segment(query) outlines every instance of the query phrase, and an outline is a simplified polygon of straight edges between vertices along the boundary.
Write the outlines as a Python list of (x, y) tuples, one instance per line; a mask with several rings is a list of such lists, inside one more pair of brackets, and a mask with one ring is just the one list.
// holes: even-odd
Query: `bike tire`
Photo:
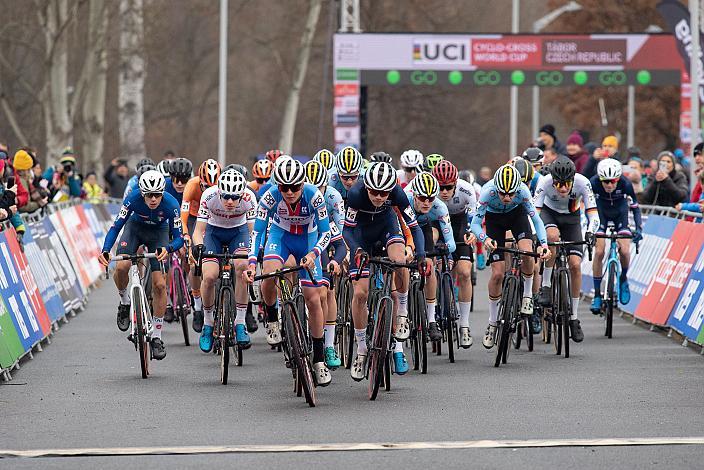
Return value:
[(562, 312), (562, 331), (563, 341), (564, 357), (569, 359), (569, 346), (570, 334), (569, 325), (571, 309), (569, 274), (568, 270), (566, 269), (561, 270), (560, 283), (560, 288), (563, 292), (561, 299), (561, 305), (560, 309)]
[(409, 319), (411, 323), (411, 334), (409, 338), (411, 349), (411, 360), (413, 364), (413, 370), (420, 370), (420, 358), (421, 360), (420, 351), (420, 319), (418, 315), (418, 310), (416, 304), (416, 295), (412, 293), (418, 288), (417, 283), (412, 279), (409, 285), (409, 294), (410, 296), (408, 304), (408, 309)]
[(387, 357), (384, 366), (384, 384), (386, 392), (391, 390), (391, 355), (387, 354)]
[(610, 263), (608, 272), (609, 280), (607, 286), (606, 315), (605, 336), (612, 339), (613, 317), (613, 312), (616, 301), (615, 289), (616, 269), (615, 263)]
[(529, 352), (532, 352), (534, 349), (534, 335), (530, 328), (530, 325), (527, 324), (527, 322), (531, 320), (526, 320), (526, 324), (525, 323), (524, 330), (528, 333), (525, 335), (528, 349)]
[(171, 306), (177, 309), (178, 316), (181, 326), (185, 344), (186, 346), (190, 346), (190, 341), (189, 330), (187, 322), (188, 308), (188, 303), (186, 300), (186, 294), (183, 290), (185, 284), (181, 273), (179, 269), (178, 274), (173, 273), (176, 292), (176, 304)]
[(344, 305), (344, 326), (348, 340), (347, 346), (344, 352), (345, 356), (345, 368), (349, 370), (351, 367), (353, 360), (355, 340), (354, 322), (352, 314), (351, 304), (352, 300), (352, 285), (349, 276), (345, 278), (343, 304), (338, 303), (338, 305)]
[(502, 299), (499, 306), (498, 319), (496, 337), (498, 341), (495, 358), (494, 367), (499, 367), (500, 363), (505, 361), (505, 352), (508, 348), (511, 314), (511, 310), (513, 307), (514, 300), (517, 290), (517, 279), (513, 276), (506, 276), (502, 292)]
[(304, 332), (294, 305), (291, 301), (284, 302), (284, 308), (282, 313), (286, 330), (286, 334), (289, 339), (290, 351), (296, 371), (296, 378), (298, 385), (305, 396), (306, 401), (310, 407), (316, 407), (316, 402), (315, 385), (312, 372), (312, 368)]
[(522, 342), (523, 336), (523, 320), (519, 323), (519, 327), (517, 329), (516, 333), (513, 335), (512, 340), (512, 344), (514, 348), (514, 349), (519, 350)]
[(443, 304), (444, 302), (443, 313), (445, 317), (444, 321), (446, 329), (447, 344), (448, 350), (448, 356), (450, 363), (454, 363), (455, 359), (454, 355), (455, 351), (455, 347), (453, 335), (457, 337), (456, 327), (454, 291), (452, 283), (452, 276), (448, 273), (443, 273)]
[(562, 300), (561, 297), (563, 295), (561, 291), (558, 287), (559, 279), (554, 270), (553, 273), (552, 285), (553, 293), (552, 318), (552, 328), (553, 342), (556, 355), (562, 355), (562, 345), (563, 341), (562, 332), (562, 323), (564, 320), (561, 311)]
[(147, 337), (146, 326), (143, 322), (143, 309), (146, 307), (142, 305), (142, 299), (141, 295), (135, 295), (132, 300), (136, 322), (137, 339), (140, 362), (141, 377), (144, 379), (148, 378), (149, 372), (149, 366), (150, 354), (149, 345)]
[(220, 293), (220, 299), (218, 313), (218, 326), (215, 330), (217, 334), (216, 338), (219, 343), (220, 363), (220, 374), (221, 384), (226, 385), (228, 381), (229, 371), (230, 349), (230, 338), (231, 328), (230, 328), (232, 297), (230, 289), (223, 289)]
[(386, 296), (380, 299), (377, 305), (375, 315), (376, 321), (372, 338), (371, 347), (369, 354), (369, 382), (368, 391), (369, 399), (373, 401), (377, 396), (384, 372), (384, 368), (387, 358), (391, 340), (392, 318), (392, 305), (390, 297)]

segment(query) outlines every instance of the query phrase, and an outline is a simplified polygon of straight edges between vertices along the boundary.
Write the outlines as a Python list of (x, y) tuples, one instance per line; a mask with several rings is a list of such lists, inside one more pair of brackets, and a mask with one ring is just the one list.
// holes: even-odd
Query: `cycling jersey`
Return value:
[[(429, 212), (424, 214), (416, 210), (414, 206), (414, 196), (410, 188), (406, 192), (409, 203), (414, 210), (418, 224), (422, 227), (437, 222), (448, 250), (451, 253), (455, 252), (456, 246), (447, 206), (438, 198), (435, 198)], [(426, 240), (425, 246), (429, 246), (429, 242), (433, 239), (431, 234), (431, 240)]]
[(402, 169), (398, 169), (400, 170), (396, 170), (398, 185), (399, 183), (404, 190), (406, 187), (412, 180), (409, 180), (407, 175), (409, 174)]
[(203, 191), (202, 190), (200, 182), (200, 177), (197, 176), (190, 179), (186, 185), (184, 191), (180, 211), (180, 215), (183, 226), (188, 226), (189, 215), (194, 218), (198, 216), (198, 212), (200, 207), (200, 202)]
[(539, 172), (535, 172), (533, 177), (531, 181), (530, 180), (529, 188), (532, 195), (535, 195), (535, 192), (540, 182), (543, 177)]
[[(328, 187), (332, 187), (338, 191), (343, 199), (343, 200), (347, 200), (348, 196), (348, 190), (344, 186), (341, 178), (336, 168), (334, 168), (328, 171)], [(365, 171), (363, 168), (360, 172), (355, 184), (363, 180)]]
[(475, 213), (471, 223), (471, 230), (477, 237), (479, 241), (484, 242), (487, 237), (487, 235), (482, 226), (487, 213), (504, 214), (511, 212), (519, 206), (523, 208), (526, 214), (532, 222), (535, 228), (537, 237), (541, 245), (548, 243), (544, 225), (537, 212), (532, 200), (528, 187), (523, 182), (509, 204), (504, 204), (500, 199), (493, 180), (489, 180), (482, 188)]
[(207, 189), (202, 195), (197, 220), (200, 222), (205, 222), (209, 225), (222, 228), (229, 228), (238, 227), (253, 221), (255, 217), (256, 201), (254, 194), (248, 189), (245, 190), (237, 206), (232, 210), (226, 209), (220, 196), (220, 190), (216, 185)]
[(566, 196), (561, 196), (553, 184), (553, 180), (552, 175), (548, 175), (542, 178), (536, 190), (534, 202), (536, 208), (539, 212), (544, 206), (559, 214), (572, 214), (578, 216), (581, 208), (581, 203), (584, 202), (585, 210), (589, 221), (587, 231), (595, 233), (599, 225), (599, 218), (594, 195), (591, 185), (588, 179), (580, 174), (575, 174), (574, 180), (569, 194)]
[(336, 227), (339, 235), (341, 235), (343, 229), (345, 209), (344, 208), (344, 202), (340, 193), (335, 189), (330, 186), (326, 186), (326, 189), (324, 195), (327, 209), (331, 220)]
[(459, 214), (466, 214), (468, 224), (470, 223), (475, 209), (477, 205), (477, 201), (475, 191), (473, 186), (464, 180), (458, 179), (455, 187), (454, 194), (446, 201), (441, 199), (443, 203), (447, 206), (448, 213), (453, 216)]
[(128, 181), (123, 194), (123, 200), (126, 199), (129, 194), (134, 190), (138, 189), (138, 179), (137, 175), (133, 175)]
[(183, 247), (183, 241), (181, 229), (182, 224), (179, 215), (178, 202), (169, 194), (164, 194), (160, 204), (153, 210), (148, 207), (142, 195), (138, 192), (132, 192), (124, 201), (117, 217), (106, 235), (102, 251), (107, 252), (111, 250), (121, 230), (128, 221), (132, 224), (139, 224), (142, 229), (147, 232), (159, 229), (168, 226), (172, 240), (166, 247), (170, 253)]
[(166, 181), (165, 192), (172, 195), (177, 201), (179, 203), (179, 207), (181, 205), (183, 197), (183, 192), (179, 193), (175, 188), (173, 185), (173, 181), (171, 177), (168, 177), (164, 180)]
[(636, 228), (639, 232), (642, 227), (642, 219), (640, 210), (632, 184), (626, 177), (621, 176), (614, 190), (610, 193), (606, 192), (602, 183), (597, 174), (590, 179), (595, 197), (600, 219), (600, 226), (599, 233), (604, 233), (609, 221), (614, 223), (619, 231), (623, 232), (628, 231), (628, 210), (630, 209), (633, 213)]

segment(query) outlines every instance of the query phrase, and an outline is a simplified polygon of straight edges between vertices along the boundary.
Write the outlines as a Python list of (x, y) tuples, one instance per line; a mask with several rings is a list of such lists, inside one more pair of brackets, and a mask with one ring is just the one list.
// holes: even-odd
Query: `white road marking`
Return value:
[(408, 450), (494, 448), (537, 448), (560, 447), (598, 447), (621, 446), (700, 445), (704, 445), (704, 437), (656, 437), (648, 438), (567, 439), (497, 440), (444, 441), (432, 442), (400, 442), (354, 443), (304, 444), (280, 445), (186, 446), (178, 447), (124, 447), (102, 448), (47, 449), (27, 450), (0, 450), (0, 458), (30, 458), (53, 457), (162, 455), (197, 454), (253, 453), (325, 452), (373, 451), (392, 450)]

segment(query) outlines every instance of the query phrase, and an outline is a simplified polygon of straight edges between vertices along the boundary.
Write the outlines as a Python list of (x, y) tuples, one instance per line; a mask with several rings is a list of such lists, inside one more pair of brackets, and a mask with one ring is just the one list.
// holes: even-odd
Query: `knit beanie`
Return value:
[(610, 135), (606, 137), (605, 137), (602, 142), (602, 146), (608, 145), (614, 147), (614, 148), (618, 148), (618, 140), (615, 136), (611, 135)]
[(539, 132), (545, 133), (549, 135), (555, 140), (556, 140), (555, 127), (551, 124), (544, 124), (539, 130)]
[(13, 165), (16, 170), (28, 170), (32, 168), (33, 164), (33, 160), (31, 156), (27, 151), (23, 150), (18, 150), (14, 156)]
[(581, 135), (576, 131), (569, 136), (566, 142), (567, 145), (573, 144), (578, 145), (581, 147), (583, 146), (583, 139)]

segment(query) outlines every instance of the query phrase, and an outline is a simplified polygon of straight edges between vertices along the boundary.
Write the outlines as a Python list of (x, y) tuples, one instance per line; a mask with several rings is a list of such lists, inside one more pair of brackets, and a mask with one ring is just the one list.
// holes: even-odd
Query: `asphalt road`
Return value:
[[(580, 314), (586, 338), (582, 344), (571, 343), (571, 358), (555, 356), (552, 346), (536, 341), (535, 352), (512, 351), (507, 366), (493, 368), (494, 351), (485, 351), (479, 342), (488, 318), (484, 275), (480, 276), (477, 308), (471, 319), (476, 343), (470, 350), (458, 352), (456, 364), (449, 364), (446, 357), (431, 357), (427, 376), (412, 372), (403, 377), (392, 377), (392, 392), (381, 392), (376, 402), (367, 401), (366, 384), (353, 382), (345, 369), (334, 372), (332, 386), (318, 390), (319, 407), (311, 409), (291, 391), (290, 372), (284, 368), (281, 355), (267, 348), (261, 331), (254, 335), (254, 347), (245, 353), (245, 366), (231, 368), (229, 385), (220, 385), (218, 358), (198, 351), (196, 346), (184, 347), (178, 324), (167, 325), (164, 337), (169, 355), (163, 362), (152, 362), (152, 377), (141, 380), (137, 355), (115, 326), (116, 292), (111, 282), (93, 293), (86, 310), (60, 329), (46, 349), (13, 373), (14, 381), (0, 385), (0, 449), (36, 449), (156, 447), (458, 441), (480, 440), (575, 439), (703, 436), (704, 404), (704, 358), (672, 340), (617, 317), (611, 341), (603, 336), (603, 322), (589, 313), (585, 302)], [(339, 467), (397, 465), (415, 469), (437, 464), (449, 468), (469, 467), (490, 468), (508, 467), (539, 468), (555, 465), (584, 468), (653, 468), (676, 465), (680, 468), (701, 468), (702, 445), (477, 449), (430, 450), (406, 450), (141, 456), (0, 459), (0, 468), (123, 468), (129, 465), (153, 468), (195, 468), (207, 464), (217, 468), (242, 464), (284, 464), (290, 468), (301, 468), (314, 464)]]

